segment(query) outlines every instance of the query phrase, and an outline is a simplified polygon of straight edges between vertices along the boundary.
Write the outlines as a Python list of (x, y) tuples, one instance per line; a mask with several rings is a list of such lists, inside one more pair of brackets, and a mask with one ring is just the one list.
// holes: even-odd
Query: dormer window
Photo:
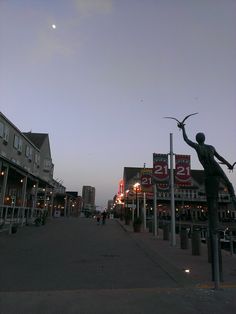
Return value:
[(49, 172), (50, 171), (52, 167), (52, 163), (50, 159), (45, 159), (44, 162), (44, 171)]
[(37, 153), (35, 153), (35, 159), (34, 157), (35, 163), (38, 167), (40, 163), (40, 155)]
[(22, 148), (23, 144), (22, 140), (19, 136), (15, 134), (14, 138), (14, 142), (13, 145), (15, 149), (16, 149), (19, 154), (23, 153), (22, 152)]
[(25, 156), (27, 157), (29, 161), (32, 161), (32, 153), (33, 155), (32, 147), (31, 147), (27, 145), (26, 148), (25, 152)]
[(3, 139), (3, 143), (6, 144), (8, 143), (9, 137), (9, 129), (4, 123), (0, 122), (0, 137), (4, 138)]

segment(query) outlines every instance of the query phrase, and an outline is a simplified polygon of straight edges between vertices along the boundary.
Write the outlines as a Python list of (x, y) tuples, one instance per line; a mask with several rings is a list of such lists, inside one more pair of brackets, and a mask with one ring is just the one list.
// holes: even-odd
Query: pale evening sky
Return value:
[[(62, 180), (67, 189), (81, 193), (83, 185), (93, 185), (96, 189), (96, 204), (104, 207), (115, 194), (125, 166), (140, 167), (145, 163), (148, 167), (152, 167), (152, 153), (169, 153), (169, 134), (173, 132), (174, 152), (180, 154), (191, 154), (191, 164), (193, 169), (202, 169), (194, 151), (183, 141), (182, 136), (173, 120), (162, 119), (166, 116), (173, 116), (180, 119), (190, 113), (199, 112), (186, 122), (186, 130), (190, 139), (195, 140), (196, 132), (203, 131), (206, 136), (206, 143), (213, 145), (221, 155), (231, 163), (236, 162), (236, 147), (235, 143), (236, 125), (236, 0), (49, 0), (0, 0), (0, 110), (22, 131), (49, 133), (52, 157), (55, 167), (54, 177)], [(236, 171), (231, 173), (223, 166), (226, 173), (236, 187)]]

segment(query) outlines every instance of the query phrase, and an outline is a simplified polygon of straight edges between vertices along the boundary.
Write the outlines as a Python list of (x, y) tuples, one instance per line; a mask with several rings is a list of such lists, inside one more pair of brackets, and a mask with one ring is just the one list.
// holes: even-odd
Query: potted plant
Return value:
[(139, 232), (141, 231), (142, 219), (140, 217), (136, 217), (133, 222), (133, 226), (134, 232)]

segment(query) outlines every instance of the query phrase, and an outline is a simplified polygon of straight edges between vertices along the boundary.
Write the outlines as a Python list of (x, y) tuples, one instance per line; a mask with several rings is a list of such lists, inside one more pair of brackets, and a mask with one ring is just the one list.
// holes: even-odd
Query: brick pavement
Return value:
[[(117, 220), (121, 227), (133, 237), (133, 239), (159, 256), (159, 259), (164, 269), (175, 277), (178, 273), (177, 270), (183, 272), (187, 269), (189, 269), (191, 273), (186, 273), (186, 277), (190, 278), (195, 282), (197, 286), (204, 288), (214, 288), (214, 283), (211, 279), (211, 265), (208, 261), (207, 245), (201, 242), (201, 256), (193, 256), (192, 253), (191, 242), (189, 238), (189, 249), (180, 249), (180, 240), (179, 235), (176, 235), (176, 247), (171, 246), (170, 241), (163, 240), (163, 234), (162, 229), (159, 228), (158, 237), (154, 237), (152, 233), (143, 230), (139, 233), (134, 233), (132, 225), (125, 225), (124, 221)], [(236, 255), (231, 255), (227, 250), (222, 250), (222, 258), (223, 280), (220, 284), (220, 288), (236, 288)]]

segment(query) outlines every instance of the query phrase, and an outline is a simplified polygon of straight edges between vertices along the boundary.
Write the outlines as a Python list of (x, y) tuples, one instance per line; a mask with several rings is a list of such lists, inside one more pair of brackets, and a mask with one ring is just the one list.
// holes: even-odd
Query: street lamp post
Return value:
[(128, 202), (128, 198), (129, 190), (126, 190), (125, 193), (125, 205), (127, 212), (129, 209)]
[(137, 182), (137, 183), (134, 184), (134, 186), (136, 194), (136, 214), (138, 218), (140, 216), (139, 209), (139, 203), (138, 194), (138, 190), (140, 185), (141, 184)]
[(147, 228), (146, 223), (146, 194), (144, 191), (143, 196), (143, 217), (144, 229), (146, 232), (146, 226)]
[(125, 224), (129, 225), (127, 224), (129, 224), (131, 219), (131, 215), (128, 202), (129, 200), (128, 198), (129, 190), (126, 190), (124, 196), (124, 210)]
[(139, 216), (139, 212), (138, 205), (138, 201), (137, 188), (136, 189), (136, 213), (138, 218)]

